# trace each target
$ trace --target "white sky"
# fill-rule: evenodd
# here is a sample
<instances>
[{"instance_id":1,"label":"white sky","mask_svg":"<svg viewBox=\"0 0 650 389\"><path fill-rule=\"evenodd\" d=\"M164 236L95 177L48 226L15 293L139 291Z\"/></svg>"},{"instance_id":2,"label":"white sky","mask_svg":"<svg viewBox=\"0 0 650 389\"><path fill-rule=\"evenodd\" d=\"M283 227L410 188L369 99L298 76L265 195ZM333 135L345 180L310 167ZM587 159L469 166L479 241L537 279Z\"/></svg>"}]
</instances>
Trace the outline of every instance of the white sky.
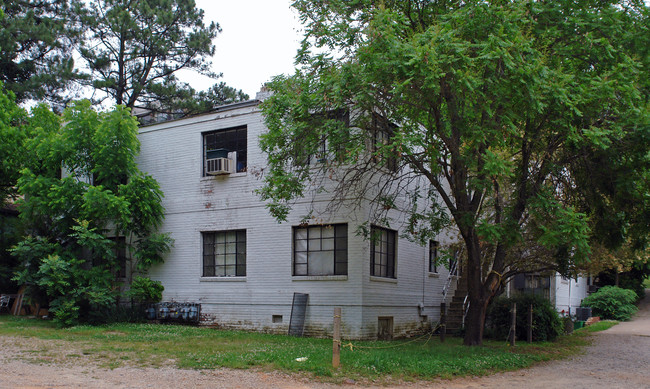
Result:
<instances>
[{"instance_id":1,"label":"white sky","mask_svg":"<svg viewBox=\"0 0 650 389\"><path fill-rule=\"evenodd\" d=\"M252 99L259 90L261 85L276 75L293 73L293 61L302 36L301 26L296 11L290 8L291 0L196 0L197 6L205 11L204 21L206 25L213 21L220 24L222 31L213 42L217 49L212 60L214 72L223 73L223 77L215 81L205 77L187 74L180 75L181 79L190 83L192 87L198 90L205 90L216 82L223 81L230 86L244 91Z\"/></svg>"}]
</instances>

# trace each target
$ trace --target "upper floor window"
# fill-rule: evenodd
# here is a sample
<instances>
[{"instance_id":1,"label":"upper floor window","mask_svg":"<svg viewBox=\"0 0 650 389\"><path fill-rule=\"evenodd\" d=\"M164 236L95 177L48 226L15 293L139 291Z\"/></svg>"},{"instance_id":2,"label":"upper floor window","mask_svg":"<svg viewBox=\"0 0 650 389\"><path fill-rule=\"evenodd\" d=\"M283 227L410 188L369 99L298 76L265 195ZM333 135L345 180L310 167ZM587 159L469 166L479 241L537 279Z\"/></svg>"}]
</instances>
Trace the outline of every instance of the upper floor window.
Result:
<instances>
[{"instance_id":1,"label":"upper floor window","mask_svg":"<svg viewBox=\"0 0 650 389\"><path fill-rule=\"evenodd\" d=\"M246 276L246 230L230 230L227 231L203 232L203 277L222 276Z\"/></svg>"},{"instance_id":2,"label":"upper floor window","mask_svg":"<svg viewBox=\"0 0 650 389\"><path fill-rule=\"evenodd\" d=\"M371 141L371 151L373 154L373 160L380 165L385 167L392 172L398 171L397 156L394 151L384 147L391 144L393 140L393 134L397 127L382 116L377 114L372 114Z\"/></svg>"},{"instance_id":3,"label":"upper floor window","mask_svg":"<svg viewBox=\"0 0 650 389\"><path fill-rule=\"evenodd\" d=\"M315 226L293 227L294 247L293 276L301 276L342 275L347 275L348 255L347 224L337 224L335 225L323 225Z\"/></svg>"},{"instance_id":4,"label":"upper floor window","mask_svg":"<svg viewBox=\"0 0 650 389\"><path fill-rule=\"evenodd\" d=\"M245 172L247 168L247 126L241 126L239 127L224 129L203 133L203 175L205 176L209 170L213 170L208 166L214 160L220 158L229 158L233 159L233 172Z\"/></svg>"},{"instance_id":5,"label":"upper floor window","mask_svg":"<svg viewBox=\"0 0 650 389\"><path fill-rule=\"evenodd\" d=\"M438 251L439 244L437 241L431 240L429 242L429 272L434 273L438 273L437 269Z\"/></svg>"},{"instance_id":6,"label":"upper floor window","mask_svg":"<svg viewBox=\"0 0 650 389\"><path fill-rule=\"evenodd\" d=\"M371 276L395 278L396 252L396 232L391 230L375 226L372 226L371 231Z\"/></svg>"},{"instance_id":7,"label":"upper floor window","mask_svg":"<svg viewBox=\"0 0 650 389\"><path fill-rule=\"evenodd\" d=\"M327 135L322 135L315 150L304 158L305 163L309 165L314 165L318 163L324 163L335 160L339 161L343 160L345 150L344 146L349 140L349 130L350 122L349 111L345 109L338 109L328 111L324 113L314 114L312 116L314 126L331 126L337 128L322 132ZM343 128L339 127L342 123Z\"/></svg>"}]
</instances>

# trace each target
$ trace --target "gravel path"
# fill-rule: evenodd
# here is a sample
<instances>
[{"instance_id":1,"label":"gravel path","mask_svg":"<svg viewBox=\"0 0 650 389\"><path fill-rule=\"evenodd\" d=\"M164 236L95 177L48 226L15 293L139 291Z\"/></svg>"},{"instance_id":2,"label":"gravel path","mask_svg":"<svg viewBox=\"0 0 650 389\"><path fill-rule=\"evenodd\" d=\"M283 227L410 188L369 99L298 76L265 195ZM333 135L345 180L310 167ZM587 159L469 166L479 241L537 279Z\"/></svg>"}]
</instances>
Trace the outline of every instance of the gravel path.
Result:
<instances>
[{"instance_id":1,"label":"gravel path","mask_svg":"<svg viewBox=\"0 0 650 389\"><path fill-rule=\"evenodd\" d=\"M99 368L93 365L57 362L57 355L66 355L71 350L62 350L59 342L26 338L0 337L0 389L9 388L196 388L326 389L339 387L331 384L314 383L305 378L282 373L247 370L218 369L205 371L183 370L172 367L152 368L123 367L114 369ZM398 387L419 388L507 388L511 387L531 389L538 388L650 388L650 290L639 312L632 321L619 324L608 330L596 334L596 338L585 354L564 360L546 363L527 369L477 378L463 378L433 382L404 384ZM43 355L42 350L53 350ZM343 387L354 387L354 382Z\"/></svg>"}]
</instances>

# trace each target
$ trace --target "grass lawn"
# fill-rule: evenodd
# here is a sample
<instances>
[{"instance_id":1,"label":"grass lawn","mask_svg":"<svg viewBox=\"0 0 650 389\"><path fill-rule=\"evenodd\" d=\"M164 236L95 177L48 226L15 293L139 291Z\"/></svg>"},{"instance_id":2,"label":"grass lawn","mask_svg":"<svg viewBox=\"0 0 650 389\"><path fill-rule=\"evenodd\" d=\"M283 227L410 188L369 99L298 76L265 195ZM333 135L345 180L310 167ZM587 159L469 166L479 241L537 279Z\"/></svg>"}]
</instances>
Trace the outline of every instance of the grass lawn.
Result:
<instances>
[{"instance_id":1,"label":"grass lawn","mask_svg":"<svg viewBox=\"0 0 650 389\"><path fill-rule=\"evenodd\" d=\"M520 341L515 348L509 347L506 342L486 340L484 347L464 347L460 338L449 338L441 344L438 337L392 341L344 341L341 353L341 369L331 369L332 339L298 338L286 336L173 325L135 324L116 324L96 327L80 326L64 329L57 328L49 321L8 316L1 316L0 321L0 335L54 340L79 352L64 352L52 359L89 359L105 367L113 368L124 365L155 366L172 363L180 368L207 369L218 367L243 368L254 367L310 374L326 381L336 381L344 379L391 381L400 380L426 380L470 375L475 376L526 367L538 361L556 359L579 352L589 341L589 332L612 325L616 322L607 322L576 331L573 335L561 337L557 342L528 344ZM37 350L46 354L49 350Z\"/></svg>"}]
</instances>

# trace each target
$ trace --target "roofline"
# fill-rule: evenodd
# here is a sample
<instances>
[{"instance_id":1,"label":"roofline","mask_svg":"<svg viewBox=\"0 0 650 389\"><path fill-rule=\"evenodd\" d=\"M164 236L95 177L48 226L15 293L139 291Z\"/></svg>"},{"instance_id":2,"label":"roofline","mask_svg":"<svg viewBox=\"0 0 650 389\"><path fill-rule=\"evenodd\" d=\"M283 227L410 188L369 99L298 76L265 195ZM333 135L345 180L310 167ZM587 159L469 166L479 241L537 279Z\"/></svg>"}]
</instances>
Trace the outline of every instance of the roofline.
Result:
<instances>
[{"instance_id":1,"label":"roofline","mask_svg":"<svg viewBox=\"0 0 650 389\"><path fill-rule=\"evenodd\" d=\"M211 114L233 110L241 108L245 108L259 105L261 102L261 100L255 99L254 99L222 105L217 107L210 111L193 115L186 116L181 118L175 119L159 122L140 125L139 128L143 128L158 125L165 123L170 123Z\"/></svg>"}]
</instances>

